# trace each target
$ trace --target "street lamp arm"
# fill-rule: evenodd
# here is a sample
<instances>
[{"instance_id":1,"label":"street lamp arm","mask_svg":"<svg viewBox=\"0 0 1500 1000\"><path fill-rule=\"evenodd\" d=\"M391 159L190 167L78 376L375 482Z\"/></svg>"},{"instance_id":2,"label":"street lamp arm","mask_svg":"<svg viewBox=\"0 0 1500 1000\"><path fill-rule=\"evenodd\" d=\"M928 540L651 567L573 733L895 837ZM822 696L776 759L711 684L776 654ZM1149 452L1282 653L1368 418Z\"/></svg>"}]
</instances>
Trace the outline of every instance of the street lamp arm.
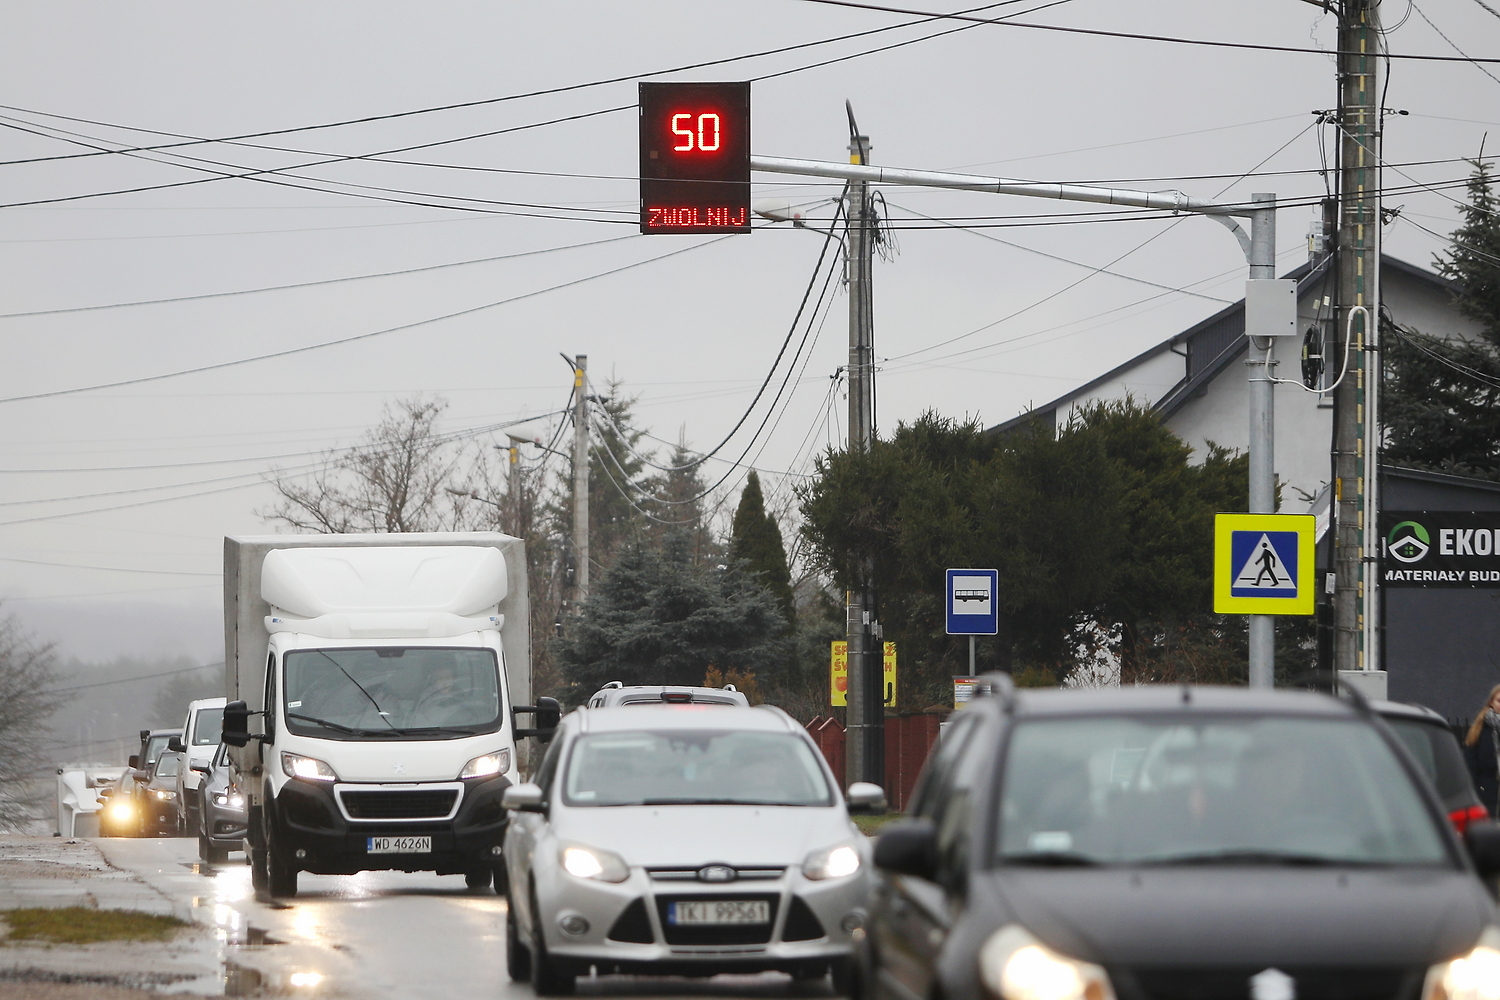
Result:
<instances>
[{"instance_id":1,"label":"street lamp arm","mask_svg":"<svg viewBox=\"0 0 1500 1000\"><path fill-rule=\"evenodd\" d=\"M1249 215L1252 207L1242 204L1223 205L1190 197L1180 191L1154 192L1064 184L1025 182L987 176L812 160L751 155L751 169L765 172L827 177L872 183L896 184L975 191L1059 200L1085 202L1210 215Z\"/></svg>"}]
</instances>

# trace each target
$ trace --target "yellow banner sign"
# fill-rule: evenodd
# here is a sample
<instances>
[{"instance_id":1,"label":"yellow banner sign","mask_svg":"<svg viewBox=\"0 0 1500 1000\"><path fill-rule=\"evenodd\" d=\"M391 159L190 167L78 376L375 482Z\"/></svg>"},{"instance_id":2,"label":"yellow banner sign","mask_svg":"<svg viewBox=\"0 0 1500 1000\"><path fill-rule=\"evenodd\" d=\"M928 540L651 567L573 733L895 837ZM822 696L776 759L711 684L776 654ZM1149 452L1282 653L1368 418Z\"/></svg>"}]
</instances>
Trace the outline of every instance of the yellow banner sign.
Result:
<instances>
[{"instance_id":1,"label":"yellow banner sign","mask_svg":"<svg viewBox=\"0 0 1500 1000\"><path fill-rule=\"evenodd\" d=\"M847 641L840 640L831 642L830 671L830 705L837 707L847 706L848 670ZM884 642L883 661L883 677L884 707L891 708L897 707L897 647L895 641Z\"/></svg>"}]
</instances>

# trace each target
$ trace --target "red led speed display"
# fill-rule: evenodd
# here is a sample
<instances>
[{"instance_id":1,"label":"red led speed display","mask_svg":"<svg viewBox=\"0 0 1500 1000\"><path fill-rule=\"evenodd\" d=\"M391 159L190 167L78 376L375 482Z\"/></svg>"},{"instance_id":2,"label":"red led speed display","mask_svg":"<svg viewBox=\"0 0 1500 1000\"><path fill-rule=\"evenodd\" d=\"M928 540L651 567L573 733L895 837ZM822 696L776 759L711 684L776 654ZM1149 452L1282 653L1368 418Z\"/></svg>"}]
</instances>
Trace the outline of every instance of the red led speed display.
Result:
<instances>
[{"instance_id":1,"label":"red led speed display","mask_svg":"<svg viewBox=\"0 0 1500 1000\"><path fill-rule=\"evenodd\" d=\"M733 233L750 231L750 125L749 83L639 83L641 232L645 234L680 233Z\"/></svg>"}]
</instances>

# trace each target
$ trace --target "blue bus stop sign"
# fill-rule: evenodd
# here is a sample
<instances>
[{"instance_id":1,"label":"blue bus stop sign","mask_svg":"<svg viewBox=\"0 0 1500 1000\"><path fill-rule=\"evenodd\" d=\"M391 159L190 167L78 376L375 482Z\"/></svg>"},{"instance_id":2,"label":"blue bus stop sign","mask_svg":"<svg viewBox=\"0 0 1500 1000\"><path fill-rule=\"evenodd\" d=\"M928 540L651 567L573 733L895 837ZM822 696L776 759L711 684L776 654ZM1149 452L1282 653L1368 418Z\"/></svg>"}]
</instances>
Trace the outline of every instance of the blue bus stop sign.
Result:
<instances>
[{"instance_id":1,"label":"blue bus stop sign","mask_svg":"<svg viewBox=\"0 0 1500 1000\"><path fill-rule=\"evenodd\" d=\"M967 635L994 635L998 633L998 569L947 569L946 574L946 634Z\"/></svg>"}]
</instances>

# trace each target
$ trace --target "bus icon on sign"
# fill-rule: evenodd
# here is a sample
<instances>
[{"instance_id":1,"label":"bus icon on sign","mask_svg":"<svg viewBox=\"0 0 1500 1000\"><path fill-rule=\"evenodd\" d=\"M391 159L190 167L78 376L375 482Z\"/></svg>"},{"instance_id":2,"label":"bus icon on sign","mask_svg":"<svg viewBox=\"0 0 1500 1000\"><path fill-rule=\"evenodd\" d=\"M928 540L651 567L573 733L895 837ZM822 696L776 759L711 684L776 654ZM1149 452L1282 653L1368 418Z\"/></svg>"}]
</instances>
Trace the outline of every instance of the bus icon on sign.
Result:
<instances>
[{"instance_id":1,"label":"bus icon on sign","mask_svg":"<svg viewBox=\"0 0 1500 1000\"><path fill-rule=\"evenodd\" d=\"M985 569L949 569L946 573L946 614L948 634L992 635L998 632L998 571Z\"/></svg>"}]
</instances>

